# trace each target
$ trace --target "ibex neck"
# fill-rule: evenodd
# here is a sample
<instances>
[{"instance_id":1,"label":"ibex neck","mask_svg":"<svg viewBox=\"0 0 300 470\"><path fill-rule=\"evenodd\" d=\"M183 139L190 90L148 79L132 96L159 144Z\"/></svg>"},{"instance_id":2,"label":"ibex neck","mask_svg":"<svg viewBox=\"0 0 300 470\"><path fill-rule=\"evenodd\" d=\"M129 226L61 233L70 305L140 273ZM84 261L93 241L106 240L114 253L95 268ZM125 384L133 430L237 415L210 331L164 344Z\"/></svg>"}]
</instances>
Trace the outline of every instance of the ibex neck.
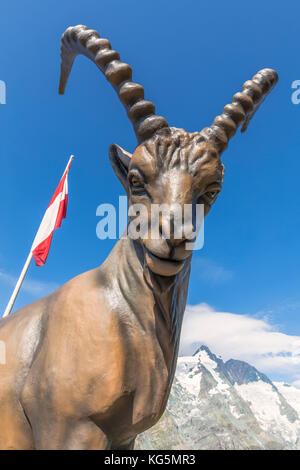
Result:
<instances>
[{"instance_id":1,"label":"ibex neck","mask_svg":"<svg viewBox=\"0 0 300 470\"><path fill-rule=\"evenodd\" d=\"M143 248L135 241L129 238L120 239L105 262L102 267L105 271L109 269L109 274L110 278L116 280L122 294L130 308L142 323L155 314L157 327L157 334L167 336L168 342L173 345L172 350L177 352L182 321L187 298L191 256L187 259L178 275L168 277L156 275L149 271L145 263ZM160 342L164 342L167 338L159 338Z\"/></svg>"}]
</instances>

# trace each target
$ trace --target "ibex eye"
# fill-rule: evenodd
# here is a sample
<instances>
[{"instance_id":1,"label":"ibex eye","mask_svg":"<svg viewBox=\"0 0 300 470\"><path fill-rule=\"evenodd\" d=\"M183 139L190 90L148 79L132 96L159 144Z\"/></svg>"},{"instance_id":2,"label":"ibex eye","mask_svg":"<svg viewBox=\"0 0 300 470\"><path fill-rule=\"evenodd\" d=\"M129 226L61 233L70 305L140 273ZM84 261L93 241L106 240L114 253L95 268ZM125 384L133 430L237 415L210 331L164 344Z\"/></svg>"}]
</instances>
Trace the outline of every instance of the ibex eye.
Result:
<instances>
[{"instance_id":1,"label":"ibex eye","mask_svg":"<svg viewBox=\"0 0 300 470\"><path fill-rule=\"evenodd\" d=\"M205 194L209 197L209 198L214 199L216 196L218 192L219 191L214 191L212 192L210 191Z\"/></svg>"},{"instance_id":2,"label":"ibex eye","mask_svg":"<svg viewBox=\"0 0 300 470\"><path fill-rule=\"evenodd\" d=\"M138 172L134 170L129 175L129 181L131 188L132 194L140 195L144 193L145 192L144 183L143 179Z\"/></svg>"},{"instance_id":3,"label":"ibex eye","mask_svg":"<svg viewBox=\"0 0 300 470\"><path fill-rule=\"evenodd\" d=\"M142 187L142 183L138 178L134 177L131 179L131 183L133 187Z\"/></svg>"},{"instance_id":4,"label":"ibex eye","mask_svg":"<svg viewBox=\"0 0 300 470\"><path fill-rule=\"evenodd\" d=\"M211 191L207 191L199 198L199 202L205 203L209 205L211 205L215 200L217 196L220 191L219 189L213 189L213 187Z\"/></svg>"}]
</instances>

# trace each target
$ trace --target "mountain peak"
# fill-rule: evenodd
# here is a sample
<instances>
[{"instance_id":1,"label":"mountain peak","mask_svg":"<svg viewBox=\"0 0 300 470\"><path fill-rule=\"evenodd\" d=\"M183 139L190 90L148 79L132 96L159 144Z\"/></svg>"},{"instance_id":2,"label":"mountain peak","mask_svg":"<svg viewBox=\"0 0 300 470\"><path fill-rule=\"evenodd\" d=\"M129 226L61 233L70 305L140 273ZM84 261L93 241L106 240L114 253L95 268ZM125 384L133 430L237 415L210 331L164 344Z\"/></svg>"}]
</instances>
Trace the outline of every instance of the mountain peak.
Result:
<instances>
[{"instance_id":1,"label":"mountain peak","mask_svg":"<svg viewBox=\"0 0 300 470\"><path fill-rule=\"evenodd\" d=\"M270 384L274 387L272 383L266 375L260 372L254 367L250 365L244 361L231 359L225 362L224 362L220 356L213 354L207 345L200 345L197 349L193 355L193 357L199 356L200 363L202 361L201 354L203 351L207 354L208 358L215 362L219 368L227 378L232 385L237 384L239 385L246 384L253 382L263 381L264 382Z\"/></svg>"},{"instance_id":2,"label":"mountain peak","mask_svg":"<svg viewBox=\"0 0 300 470\"><path fill-rule=\"evenodd\" d=\"M254 367L250 365L246 362L238 360L230 359L225 364L226 369L232 383L237 383L238 385L247 384L251 382L257 382L261 380L266 383L273 384L266 375L260 372Z\"/></svg>"},{"instance_id":3,"label":"mountain peak","mask_svg":"<svg viewBox=\"0 0 300 470\"><path fill-rule=\"evenodd\" d=\"M201 351L205 351L212 360L216 360L217 358L218 357L214 355L206 345L201 345L201 346L197 348L197 349L193 354L192 356L194 357L198 355Z\"/></svg>"}]
</instances>

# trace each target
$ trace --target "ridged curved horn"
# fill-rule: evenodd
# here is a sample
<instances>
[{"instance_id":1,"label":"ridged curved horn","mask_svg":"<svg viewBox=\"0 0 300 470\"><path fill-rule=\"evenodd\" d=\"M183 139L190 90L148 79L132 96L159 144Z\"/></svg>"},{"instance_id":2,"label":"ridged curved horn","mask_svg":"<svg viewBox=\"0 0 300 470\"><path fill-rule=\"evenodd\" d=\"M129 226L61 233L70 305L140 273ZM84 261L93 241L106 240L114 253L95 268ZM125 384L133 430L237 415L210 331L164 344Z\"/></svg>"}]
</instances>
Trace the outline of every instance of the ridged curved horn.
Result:
<instances>
[{"instance_id":1,"label":"ridged curved horn","mask_svg":"<svg viewBox=\"0 0 300 470\"><path fill-rule=\"evenodd\" d=\"M210 127L203 129L200 133L205 139L213 142L220 154L225 150L229 141L236 132L239 125L243 124L241 132L245 132L250 121L262 102L278 81L278 75L274 70L266 68L258 72L252 79L245 82L242 88L242 92L237 93L233 96L232 103L225 106L222 115L216 117Z\"/></svg>"},{"instance_id":2,"label":"ridged curved horn","mask_svg":"<svg viewBox=\"0 0 300 470\"><path fill-rule=\"evenodd\" d=\"M164 127L168 127L168 123L163 117L155 115L155 107L152 102L144 100L144 88L139 84L132 82L132 71L129 65L120 61L119 53L111 49L110 42L106 39L100 37L97 31L89 29L83 25L79 25L74 27L69 27L62 36L61 49L61 72L59 88L59 93L63 94L75 58L78 54L82 54L91 59L104 74L106 78L111 84L117 92L121 102L126 108L127 114L133 125L138 142L140 143L154 135L157 130Z\"/></svg>"}]
</instances>

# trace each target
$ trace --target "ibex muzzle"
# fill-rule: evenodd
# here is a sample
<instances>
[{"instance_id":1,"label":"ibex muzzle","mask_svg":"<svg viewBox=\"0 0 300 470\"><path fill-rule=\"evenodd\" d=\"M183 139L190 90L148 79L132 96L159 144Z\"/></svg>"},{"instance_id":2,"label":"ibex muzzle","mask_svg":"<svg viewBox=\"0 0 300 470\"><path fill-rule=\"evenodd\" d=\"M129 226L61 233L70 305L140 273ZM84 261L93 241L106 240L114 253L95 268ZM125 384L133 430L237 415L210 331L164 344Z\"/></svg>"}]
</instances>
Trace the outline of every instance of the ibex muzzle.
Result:
<instances>
[{"instance_id":1,"label":"ibex muzzle","mask_svg":"<svg viewBox=\"0 0 300 470\"><path fill-rule=\"evenodd\" d=\"M187 233L193 233L195 224L194 215L187 221L179 218L179 228L188 228L176 237L176 209L203 204L207 214L221 190L224 172L220 157L240 124L244 131L258 107L278 79L274 70L264 69L247 82L209 127L199 132L190 133L169 126L165 119L156 115L154 105L144 99L143 87L133 82L131 68L120 60L119 54L111 49L110 42L85 26L67 28L62 39L62 56L60 93L63 93L75 55L82 54L93 60L113 86L125 108L136 134L138 145L132 155L116 145L111 146L109 152L111 163L129 198L129 217L135 219L131 212L137 204L147 208L144 217L146 230L141 237L120 239L102 266L76 277L49 296L31 304L0 321L0 340L6 344L6 363L0 371L0 449L132 449L136 436L157 422L165 409L174 375L178 353L180 333L187 296L192 251L186 245ZM149 224L151 208L164 205L171 211L159 213L156 224ZM159 232L161 237L152 236L154 231Z\"/></svg>"}]
</instances>

